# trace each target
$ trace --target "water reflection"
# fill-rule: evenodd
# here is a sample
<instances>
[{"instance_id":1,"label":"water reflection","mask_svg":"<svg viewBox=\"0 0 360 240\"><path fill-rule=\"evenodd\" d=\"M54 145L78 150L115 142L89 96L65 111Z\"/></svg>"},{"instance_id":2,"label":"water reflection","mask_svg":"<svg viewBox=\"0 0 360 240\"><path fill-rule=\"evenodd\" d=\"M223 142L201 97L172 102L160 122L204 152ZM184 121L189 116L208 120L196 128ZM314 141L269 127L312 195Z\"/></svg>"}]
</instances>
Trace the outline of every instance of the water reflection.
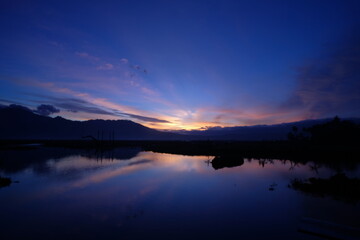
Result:
<instances>
[{"instance_id":1,"label":"water reflection","mask_svg":"<svg viewBox=\"0 0 360 240\"><path fill-rule=\"evenodd\" d=\"M315 178L313 177L306 180L295 179L291 181L291 185L290 186L294 189L299 190L306 193L321 197L330 196L336 199L342 200L346 202L357 203L360 199L360 178L348 178L344 173L338 174L340 173L334 175L329 178Z\"/></svg>"},{"instance_id":2,"label":"water reflection","mask_svg":"<svg viewBox=\"0 0 360 240\"><path fill-rule=\"evenodd\" d=\"M55 165L49 162L63 162L63 159L67 159L65 162L69 160L69 156L78 156L84 158L80 161L70 162L76 168L76 163L84 166L89 166L93 160L102 162L102 161L106 162L120 160L128 160L136 156L141 150L140 148L118 148L110 151L88 150L84 150L65 148L51 148L37 147L39 148L20 150L10 150L0 151L0 169L5 173L11 174L23 171L27 169L31 169L38 174L45 174L52 170ZM48 165L52 164L52 166Z\"/></svg>"},{"instance_id":3,"label":"water reflection","mask_svg":"<svg viewBox=\"0 0 360 240\"><path fill-rule=\"evenodd\" d=\"M142 239L149 237L160 239L230 238L265 239L270 236L280 239L294 239L303 237L298 230L303 218L308 217L359 227L360 223L358 216L360 212L359 205L348 205L330 198L315 198L287 187L292 179L307 179L315 176L325 178L336 174L337 170L320 165L296 163L287 160L259 159L237 157L189 156L147 152L132 148L117 149L113 152L100 153L66 149L50 149L40 148L29 151L1 152L0 174L21 182L0 190L0 225L3 226L2 235L7 239L35 238L40 239L62 239L66 238L89 239ZM359 176L358 170L347 171L348 176Z\"/></svg>"}]
</instances>

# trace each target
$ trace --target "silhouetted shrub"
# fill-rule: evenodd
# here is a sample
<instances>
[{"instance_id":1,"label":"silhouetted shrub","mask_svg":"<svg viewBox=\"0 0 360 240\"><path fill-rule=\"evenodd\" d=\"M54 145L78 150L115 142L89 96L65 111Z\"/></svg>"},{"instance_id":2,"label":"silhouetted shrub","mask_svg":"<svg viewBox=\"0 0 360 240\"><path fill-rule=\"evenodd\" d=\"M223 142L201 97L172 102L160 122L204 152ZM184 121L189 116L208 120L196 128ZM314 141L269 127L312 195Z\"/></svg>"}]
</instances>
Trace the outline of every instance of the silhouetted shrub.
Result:
<instances>
[{"instance_id":1,"label":"silhouetted shrub","mask_svg":"<svg viewBox=\"0 0 360 240\"><path fill-rule=\"evenodd\" d=\"M4 187L9 186L12 182L10 178L2 177L0 175L0 187Z\"/></svg>"},{"instance_id":2,"label":"silhouetted shrub","mask_svg":"<svg viewBox=\"0 0 360 240\"><path fill-rule=\"evenodd\" d=\"M341 144L345 143L348 144L352 144L359 143L360 133L360 126L350 121L344 121L340 120L340 118L336 116L332 121L321 124L315 125L304 130L310 133L310 140L315 142L326 143L330 143Z\"/></svg>"}]
</instances>

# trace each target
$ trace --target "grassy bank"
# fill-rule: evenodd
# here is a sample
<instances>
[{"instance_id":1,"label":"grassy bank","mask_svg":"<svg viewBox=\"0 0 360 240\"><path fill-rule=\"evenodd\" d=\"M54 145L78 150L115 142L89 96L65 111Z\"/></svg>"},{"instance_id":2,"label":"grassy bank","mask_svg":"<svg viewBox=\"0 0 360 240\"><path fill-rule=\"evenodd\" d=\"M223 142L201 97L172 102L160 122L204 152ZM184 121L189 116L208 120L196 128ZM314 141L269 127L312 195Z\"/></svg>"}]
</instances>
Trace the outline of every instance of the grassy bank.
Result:
<instances>
[{"instance_id":1,"label":"grassy bank","mask_svg":"<svg viewBox=\"0 0 360 240\"><path fill-rule=\"evenodd\" d=\"M250 158L287 159L301 161L323 161L327 162L340 161L360 161L360 148L356 146L342 145L336 144L336 145L307 142L279 141L252 141L247 142L241 141L105 141L97 142L93 141L75 140L14 140L6 141L2 140L0 143L0 149L9 149L36 148L39 144L44 146L53 147L88 149L100 149L104 151L119 147L139 147L146 151L187 155L231 156L238 156Z\"/></svg>"}]
</instances>

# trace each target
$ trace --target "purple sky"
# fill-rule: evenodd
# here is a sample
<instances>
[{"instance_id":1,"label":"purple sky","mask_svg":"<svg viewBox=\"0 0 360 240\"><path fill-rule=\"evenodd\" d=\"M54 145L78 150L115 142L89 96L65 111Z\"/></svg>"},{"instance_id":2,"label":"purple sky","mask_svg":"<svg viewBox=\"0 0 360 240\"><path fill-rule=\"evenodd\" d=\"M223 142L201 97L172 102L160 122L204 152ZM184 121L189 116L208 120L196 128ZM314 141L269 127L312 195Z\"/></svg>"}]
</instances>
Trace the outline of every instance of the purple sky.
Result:
<instances>
[{"instance_id":1,"label":"purple sky","mask_svg":"<svg viewBox=\"0 0 360 240\"><path fill-rule=\"evenodd\" d=\"M360 5L359 1L193 1L12 1L2 1L0 8L1 32L0 45L0 104L5 105L16 103L36 110L42 104L54 106L53 115L77 120L94 119L128 119L150 127L162 129L191 129L212 126L231 126L281 123L311 118L339 117L360 117Z\"/></svg>"}]
</instances>

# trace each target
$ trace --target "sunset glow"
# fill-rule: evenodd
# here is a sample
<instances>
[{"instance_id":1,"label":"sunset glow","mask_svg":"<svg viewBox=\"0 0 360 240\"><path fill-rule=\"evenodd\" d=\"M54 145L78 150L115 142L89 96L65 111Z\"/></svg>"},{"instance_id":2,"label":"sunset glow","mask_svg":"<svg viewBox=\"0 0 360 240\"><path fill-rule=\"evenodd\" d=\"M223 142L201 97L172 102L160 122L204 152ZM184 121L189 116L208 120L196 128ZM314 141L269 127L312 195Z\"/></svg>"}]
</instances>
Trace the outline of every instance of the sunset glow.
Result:
<instances>
[{"instance_id":1,"label":"sunset glow","mask_svg":"<svg viewBox=\"0 0 360 240\"><path fill-rule=\"evenodd\" d=\"M359 82L360 38L357 32L360 22L358 1L303 2L299 1L125 1L90 4L82 1L68 2L6 1L1 4L0 77L0 105L18 104L33 109L42 104L52 105L60 111L50 115L75 120L104 119L127 119L151 128L168 130L197 129L219 126L223 127L281 123L314 118L325 118L337 115L344 117L360 117Z\"/></svg>"}]
</instances>

